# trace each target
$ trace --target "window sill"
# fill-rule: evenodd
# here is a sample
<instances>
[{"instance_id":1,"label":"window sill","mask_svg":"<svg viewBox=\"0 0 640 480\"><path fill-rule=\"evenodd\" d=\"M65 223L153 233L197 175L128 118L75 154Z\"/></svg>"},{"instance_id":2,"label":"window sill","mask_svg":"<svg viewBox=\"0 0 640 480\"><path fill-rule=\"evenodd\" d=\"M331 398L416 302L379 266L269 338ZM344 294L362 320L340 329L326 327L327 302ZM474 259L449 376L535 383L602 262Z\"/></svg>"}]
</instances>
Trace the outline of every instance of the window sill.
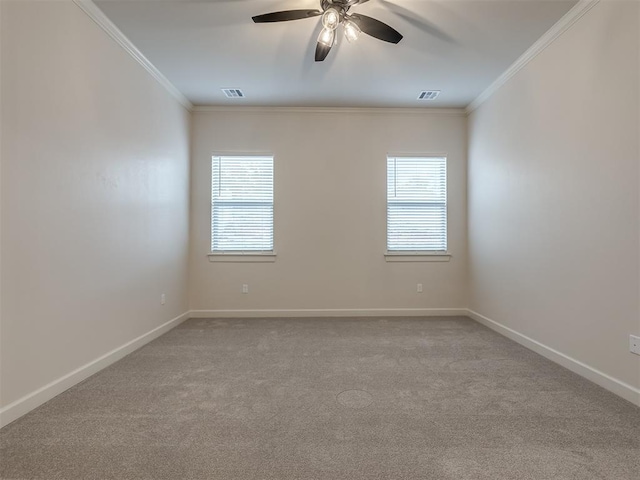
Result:
<instances>
[{"instance_id":1,"label":"window sill","mask_svg":"<svg viewBox=\"0 0 640 480\"><path fill-rule=\"evenodd\" d=\"M276 261L276 252L270 252L262 253L258 252L234 252L230 253L208 253L209 262L241 263L272 263Z\"/></svg>"},{"instance_id":2,"label":"window sill","mask_svg":"<svg viewBox=\"0 0 640 480\"><path fill-rule=\"evenodd\" d=\"M384 255L387 262L449 262L452 255L447 252L386 252Z\"/></svg>"}]
</instances>

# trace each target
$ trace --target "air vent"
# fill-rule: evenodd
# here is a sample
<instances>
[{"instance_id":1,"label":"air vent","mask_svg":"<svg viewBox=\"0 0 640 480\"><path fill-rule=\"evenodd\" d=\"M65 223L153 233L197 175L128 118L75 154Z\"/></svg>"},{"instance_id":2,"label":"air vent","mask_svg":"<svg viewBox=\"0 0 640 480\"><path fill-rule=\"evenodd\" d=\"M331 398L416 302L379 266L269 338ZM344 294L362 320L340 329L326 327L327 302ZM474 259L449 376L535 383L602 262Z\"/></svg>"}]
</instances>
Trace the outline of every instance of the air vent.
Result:
<instances>
[{"instance_id":1,"label":"air vent","mask_svg":"<svg viewBox=\"0 0 640 480\"><path fill-rule=\"evenodd\" d=\"M432 90L428 91L422 91L419 96L417 100L434 100L439 96L440 92L440 90Z\"/></svg>"},{"instance_id":2,"label":"air vent","mask_svg":"<svg viewBox=\"0 0 640 480\"><path fill-rule=\"evenodd\" d=\"M245 96L243 92L239 89L231 89L223 88L222 90L226 96L226 97L231 98L244 98Z\"/></svg>"}]
</instances>

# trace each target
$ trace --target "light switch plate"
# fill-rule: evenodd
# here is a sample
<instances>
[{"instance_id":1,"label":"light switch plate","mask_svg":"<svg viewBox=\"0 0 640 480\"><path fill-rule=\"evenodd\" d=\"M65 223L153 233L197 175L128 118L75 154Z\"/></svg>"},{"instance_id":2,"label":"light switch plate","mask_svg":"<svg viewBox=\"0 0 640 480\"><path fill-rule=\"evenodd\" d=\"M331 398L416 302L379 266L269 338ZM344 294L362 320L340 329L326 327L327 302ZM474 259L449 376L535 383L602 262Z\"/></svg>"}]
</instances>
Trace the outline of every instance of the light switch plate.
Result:
<instances>
[{"instance_id":1,"label":"light switch plate","mask_svg":"<svg viewBox=\"0 0 640 480\"><path fill-rule=\"evenodd\" d=\"M630 335L630 351L635 354L640 355L640 336L638 336Z\"/></svg>"}]
</instances>

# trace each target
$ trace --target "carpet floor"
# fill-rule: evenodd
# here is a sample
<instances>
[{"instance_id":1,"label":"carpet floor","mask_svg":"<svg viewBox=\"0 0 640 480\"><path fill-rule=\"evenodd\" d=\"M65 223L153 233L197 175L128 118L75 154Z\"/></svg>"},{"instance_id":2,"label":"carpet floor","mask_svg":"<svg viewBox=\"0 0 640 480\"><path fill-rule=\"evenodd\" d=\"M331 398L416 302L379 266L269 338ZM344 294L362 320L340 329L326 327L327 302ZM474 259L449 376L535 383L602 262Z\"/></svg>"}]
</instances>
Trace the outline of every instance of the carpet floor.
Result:
<instances>
[{"instance_id":1,"label":"carpet floor","mask_svg":"<svg viewBox=\"0 0 640 480\"><path fill-rule=\"evenodd\" d=\"M576 375L465 317L448 318L276 319L191 320L0 430L0 476L4 479L90 480L123 479L248 479L323 479L538 480L585 479L639 480L640 465L640 409Z\"/></svg>"}]
</instances>

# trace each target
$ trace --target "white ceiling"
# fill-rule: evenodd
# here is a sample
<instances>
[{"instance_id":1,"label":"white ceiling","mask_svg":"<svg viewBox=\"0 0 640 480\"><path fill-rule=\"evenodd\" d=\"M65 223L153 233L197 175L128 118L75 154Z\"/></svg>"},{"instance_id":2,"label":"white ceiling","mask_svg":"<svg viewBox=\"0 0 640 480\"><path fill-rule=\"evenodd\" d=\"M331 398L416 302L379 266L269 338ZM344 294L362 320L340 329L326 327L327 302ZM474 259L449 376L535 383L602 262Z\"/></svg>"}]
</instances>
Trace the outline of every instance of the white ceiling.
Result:
<instances>
[{"instance_id":1,"label":"white ceiling","mask_svg":"<svg viewBox=\"0 0 640 480\"><path fill-rule=\"evenodd\" d=\"M465 107L473 100L575 4L576 0L438 0L372 0L350 10L377 18L400 31L405 37L397 46L364 35L354 44L349 44L340 34L338 43L323 63L314 62L315 43L321 27L319 18L268 24L253 24L251 16L274 11L293 9L319 8L320 0L97 0L96 4L152 63L195 105L402 107ZM220 88L241 88L247 97L240 100L226 99ZM417 101L420 90L442 90L440 97L432 102Z\"/></svg>"}]
</instances>

